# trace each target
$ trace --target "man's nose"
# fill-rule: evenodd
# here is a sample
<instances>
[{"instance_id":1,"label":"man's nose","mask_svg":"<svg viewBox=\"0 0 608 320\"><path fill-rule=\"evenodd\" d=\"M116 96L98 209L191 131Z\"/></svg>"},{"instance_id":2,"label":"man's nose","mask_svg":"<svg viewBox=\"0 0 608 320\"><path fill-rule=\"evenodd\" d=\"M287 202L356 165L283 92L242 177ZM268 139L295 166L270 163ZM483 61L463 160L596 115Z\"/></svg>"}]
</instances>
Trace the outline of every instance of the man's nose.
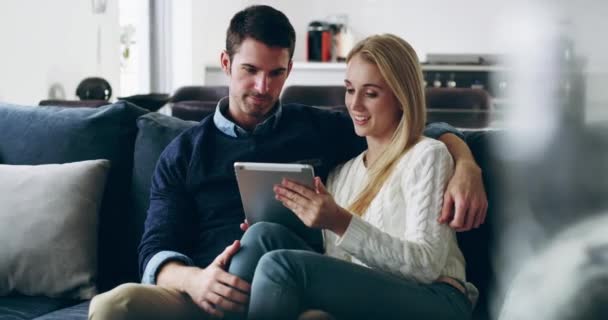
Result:
<instances>
[{"instance_id":1,"label":"man's nose","mask_svg":"<svg viewBox=\"0 0 608 320\"><path fill-rule=\"evenodd\" d=\"M261 74L256 78L255 85L255 89L258 93L263 94L264 94L268 92L268 88L269 80L267 75Z\"/></svg>"}]
</instances>

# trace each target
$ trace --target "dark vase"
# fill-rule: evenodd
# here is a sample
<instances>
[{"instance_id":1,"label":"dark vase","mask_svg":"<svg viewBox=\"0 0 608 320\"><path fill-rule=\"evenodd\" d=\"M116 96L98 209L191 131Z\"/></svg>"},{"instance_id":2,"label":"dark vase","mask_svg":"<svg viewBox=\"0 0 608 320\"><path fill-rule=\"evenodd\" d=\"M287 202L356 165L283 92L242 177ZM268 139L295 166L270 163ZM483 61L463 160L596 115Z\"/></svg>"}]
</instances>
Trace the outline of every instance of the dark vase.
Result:
<instances>
[{"instance_id":1,"label":"dark vase","mask_svg":"<svg viewBox=\"0 0 608 320\"><path fill-rule=\"evenodd\" d=\"M81 81L77 88L76 93L80 100L109 100L112 94L112 89L109 83L105 79L97 77L89 77Z\"/></svg>"}]
</instances>

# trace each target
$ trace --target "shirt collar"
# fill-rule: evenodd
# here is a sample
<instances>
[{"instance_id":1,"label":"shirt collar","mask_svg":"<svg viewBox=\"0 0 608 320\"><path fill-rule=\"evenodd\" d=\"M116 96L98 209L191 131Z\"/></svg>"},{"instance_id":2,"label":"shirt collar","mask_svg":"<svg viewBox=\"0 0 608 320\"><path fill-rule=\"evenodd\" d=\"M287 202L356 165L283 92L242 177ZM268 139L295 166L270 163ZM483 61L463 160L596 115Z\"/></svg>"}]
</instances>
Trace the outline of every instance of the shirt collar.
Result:
<instances>
[{"instance_id":1,"label":"shirt collar","mask_svg":"<svg viewBox=\"0 0 608 320\"><path fill-rule=\"evenodd\" d=\"M279 99L274 106L270 116L261 123L256 126L253 131L249 131L241 127L229 119L228 113L229 101L229 97L224 97L219 101L214 114L213 119L215 126L223 133L232 137L245 137L269 134L277 126L282 113L282 104Z\"/></svg>"}]
</instances>

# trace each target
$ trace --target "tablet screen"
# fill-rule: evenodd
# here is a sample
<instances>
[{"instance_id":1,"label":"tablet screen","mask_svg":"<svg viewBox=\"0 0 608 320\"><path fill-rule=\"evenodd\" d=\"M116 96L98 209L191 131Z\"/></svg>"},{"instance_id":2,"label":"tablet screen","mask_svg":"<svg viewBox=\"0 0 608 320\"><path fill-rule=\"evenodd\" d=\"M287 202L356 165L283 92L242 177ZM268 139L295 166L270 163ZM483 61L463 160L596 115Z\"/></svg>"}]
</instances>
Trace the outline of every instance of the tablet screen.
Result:
<instances>
[{"instance_id":1,"label":"tablet screen","mask_svg":"<svg viewBox=\"0 0 608 320\"><path fill-rule=\"evenodd\" d=\"M313 188L314 182L314 170L312 166L305 164L257 163L252 162L236 162L234 165L238 186L245 215L249 223L252 225L260 221L272 222L281 224L291 229L298 234L314 248L319 245L319 240L322 248L322 239L320 234L320 230L306 227L296 215L279 201L275 199L275 194L273 190L273 186L281 183L282 179L285 178Z\"/></svg>"}]
</instances>

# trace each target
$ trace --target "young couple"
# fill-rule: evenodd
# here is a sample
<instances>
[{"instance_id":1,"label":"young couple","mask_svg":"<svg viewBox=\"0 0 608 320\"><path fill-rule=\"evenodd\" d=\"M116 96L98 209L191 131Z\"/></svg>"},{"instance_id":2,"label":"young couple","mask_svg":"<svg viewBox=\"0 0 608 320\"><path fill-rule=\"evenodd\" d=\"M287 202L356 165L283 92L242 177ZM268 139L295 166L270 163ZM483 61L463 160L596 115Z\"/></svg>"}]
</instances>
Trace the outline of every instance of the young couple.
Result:
<instances>
[{"instance_id":1,"label":"young couple","mask_svg":"<svg viewBox=\"0 0 608 320\"><path fill-rule=\"evenodd\" d=\"M423 80L416 54L408 43L394 35L379 35L365 38L348 54L345 101L350 117L301 105L282 105L278 98L292 66L295 32L285 14L267 6L251 6L236 14L231 21L220 63L230 79L230 96L220 101L215 114L177 137L161 154L152 182L150 205L139 250L143 284L124 284L93 299L89 312L90 319L179 319L220 317L259 319L294 319L307 309L320 309L339 319L407 318L418 319L469 319L476 289L465 280L465 262L456 242L455 231L467 230L483 223L487 204L479 170L466 146L451 127L440 124L425 125L425 108ZM274 187L276 198L295 213L306 225L324 230L325 254L317 253L286 227L270 223L245 224L232 164L236 161L280 162L312 162L318 175L313 190L286 180Z\"/></svg>"}]
</instances>

